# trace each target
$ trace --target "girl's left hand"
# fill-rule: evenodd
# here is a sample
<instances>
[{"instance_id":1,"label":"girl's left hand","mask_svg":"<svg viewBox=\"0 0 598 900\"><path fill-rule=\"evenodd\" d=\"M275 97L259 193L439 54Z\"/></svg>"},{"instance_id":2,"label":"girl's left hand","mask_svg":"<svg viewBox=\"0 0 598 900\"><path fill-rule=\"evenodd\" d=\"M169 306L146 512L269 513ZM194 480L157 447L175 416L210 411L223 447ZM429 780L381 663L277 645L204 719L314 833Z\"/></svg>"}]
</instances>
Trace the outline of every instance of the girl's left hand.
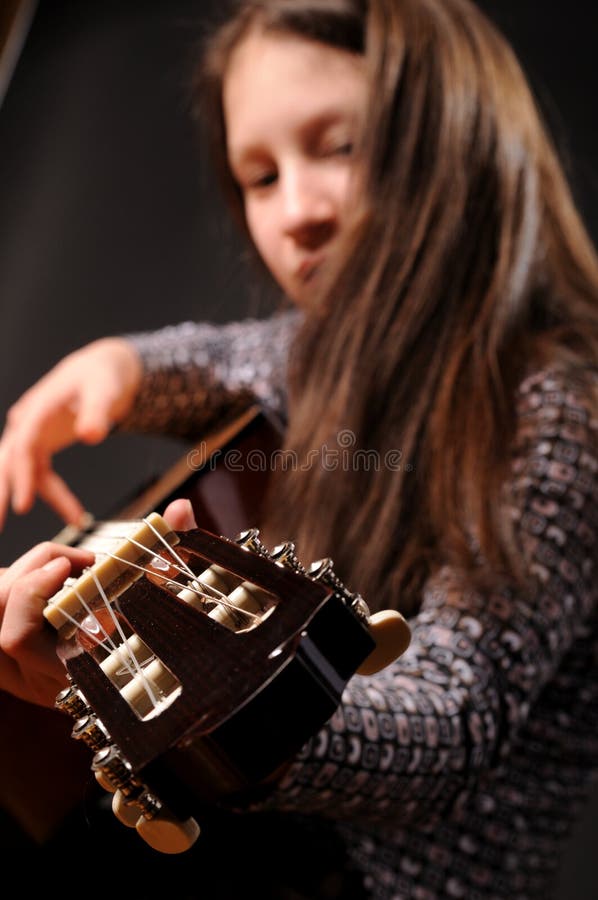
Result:
<instances>
[{"instance_id":1,"label":"girl's left hand","mask_svg":"<svg viewBox=\"0 0 598 900\"><path fill-rule=\"evenodd\" d=\"M56 695L66 684L66 672L56 653L56 634L44 619L42 612L49 598L57 592L70 574L77 574L95 561L91 552L44 541L31 549L0 574L0 688L22 699L45 706L53 706Z\"/></svg>"},{"instance_id":2,"label":"girl's left hand","mask_svg":"<svg viewBox=\"0 0 598 900\"><path fill-rule=\"evenodd\" d=\"M89 551L45 541L35 546L7 568L0 570L0 688L24 700L53 708L57 693L67 685L65 668L56 653L56 634L42 614L47 602L61 587L68 576L79 574L84 568L93 564L95 555ZM177 500L166 509L164 517L175 530L185 530L196 526L189 501Z\"/></svg>"}]
</instances>

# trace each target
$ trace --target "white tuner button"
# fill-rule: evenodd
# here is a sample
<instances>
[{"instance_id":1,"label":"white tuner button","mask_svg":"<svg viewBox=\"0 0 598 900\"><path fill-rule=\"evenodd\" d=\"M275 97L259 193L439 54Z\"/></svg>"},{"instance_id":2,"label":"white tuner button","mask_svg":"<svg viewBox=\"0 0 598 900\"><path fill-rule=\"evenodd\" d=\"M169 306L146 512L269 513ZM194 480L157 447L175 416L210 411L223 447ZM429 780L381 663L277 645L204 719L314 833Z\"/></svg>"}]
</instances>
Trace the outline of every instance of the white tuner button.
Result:
<instances>
[{"instance_id":1,"label":"white tuner button","mask_svg":"<svg viewBox=\"0 0 598 900\"><path fill-rule=\"evenodd\" d=\"M119 789L113 794L112 803L112 810L116 818L124 825L131 828L136 827L141 814L140 807L135 803L127 800L123 793Z\"/></svg>"},{"instance_id":2,"label":"white tuner button","mask_svg":"<svg viewBox=\"0 0 598 900\"><path fill-rule=\"evenodd\" d=\"M173 854L181 853L189 849L196 841L200 832L199 824L192 818L182 821L173 817L163 810L150 820L141 816L136 825L137 831L146 843L154 849L162 853Z\"/></svg>"},{"instance_id":3,"label":"white tuner button","mask_svg":"<svg viewBox=\"0 0 598 900\"><path fill-rule=\"evenodd\" d=\"M374 649L357 670L359 675L370 675L381 670L401 656L409 646L411 635L410 626L399 612L392 610L384 610L370 615L368 622L370 633L376 644Z\"/></svg>"}]
</instances>

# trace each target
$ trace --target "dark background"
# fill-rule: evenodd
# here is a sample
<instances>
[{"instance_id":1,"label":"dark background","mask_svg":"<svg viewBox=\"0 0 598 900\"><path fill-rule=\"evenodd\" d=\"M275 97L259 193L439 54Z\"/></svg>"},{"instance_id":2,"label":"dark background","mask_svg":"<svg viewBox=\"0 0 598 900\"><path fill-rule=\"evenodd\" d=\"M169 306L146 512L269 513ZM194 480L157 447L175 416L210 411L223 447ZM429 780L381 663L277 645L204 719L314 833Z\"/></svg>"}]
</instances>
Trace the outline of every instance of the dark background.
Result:
<instances>
[{"instance_id":1,"label":"dark background","mask_svg":"<svg viewBox=\"0 0 598 900\"><path fill-rule=\"evenodd\" d=\"M102 335L149 329L187 319L225 320L264 309L250 290L240 244L226 217L190 117L188 85L198 38L218 0L96 0L40 0L21 54L0 109L0 293L2 365L0 384L0 422L11 402L67 352ZM579 1L556 5L512 0L485 0L479 3L511 39L537 94L564 161L581 211L595 239L598 234L598 134L594 126L598 74L595 63L598 42L591 3ZM98 448L73 448L59 456L58 468L93 513L100 514L178 456L182 447L171 439L117 435ZM596 798L570 844L562 879L561 900L594 900L598 892L592 857L598 810ZM61 524L51 512L38 504L26 518L10 516L0 540L0 563L5 563L36 541L55 535Z\"/></svg>"}]
</instances>

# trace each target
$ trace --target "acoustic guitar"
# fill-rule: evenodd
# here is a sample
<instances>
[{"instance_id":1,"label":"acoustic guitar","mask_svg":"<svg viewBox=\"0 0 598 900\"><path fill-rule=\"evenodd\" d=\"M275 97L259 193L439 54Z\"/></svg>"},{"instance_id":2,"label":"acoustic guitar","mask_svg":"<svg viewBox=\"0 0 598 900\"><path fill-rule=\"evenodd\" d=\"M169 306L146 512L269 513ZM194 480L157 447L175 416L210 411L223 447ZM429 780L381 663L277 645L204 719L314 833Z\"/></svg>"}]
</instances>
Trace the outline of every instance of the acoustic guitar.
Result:
<instances>
[{"instance_id":1,"label":"acoustic guitar","mask_svg":"<svg viewBox=\"0 0 598 900\"><path fill-rule=\"evenodd\" d=\"M72 736L91 750L91 768L101 786L113 794L112 809L122 824L134 828L151 847L166 854L189 850L199 835L202 816L215 807L234 809L262 796L309 737L325 724L340 702L343 689L354 673L369 674L385 666L407 649L410 628L399 613L387 611L371 616L363 599L340 582L329 559L303 564L290 541L267 549L255 527L233 535L239 516L259 511L279 434L259 410L249 410L213 442L202 442L157 484L150 486L112 522L91 523L83 533L61 535L62 539L95 550L97 563L78 578L69 579L43 612L59 635L59 651L71 683L57 698L58 708L74 716ZM189 496L201 527L181 533L171 530L159 512L173 496ZM232 478L248 471L256 478Z\"/></svg>"}]
</instances>

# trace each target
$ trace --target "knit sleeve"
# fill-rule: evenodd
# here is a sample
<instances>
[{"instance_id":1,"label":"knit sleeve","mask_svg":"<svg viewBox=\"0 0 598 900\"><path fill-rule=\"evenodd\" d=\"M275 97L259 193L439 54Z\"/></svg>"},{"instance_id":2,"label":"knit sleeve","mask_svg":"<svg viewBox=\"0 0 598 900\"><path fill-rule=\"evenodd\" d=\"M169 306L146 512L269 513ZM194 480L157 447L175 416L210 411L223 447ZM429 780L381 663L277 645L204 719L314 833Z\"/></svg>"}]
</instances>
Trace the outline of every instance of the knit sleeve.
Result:
<instances>
[{"instance_id":1,"label":"knit sleeve","mask_svg":"<svg viewBox=\"0 0 598 900\"><path fill-rule=\"evenodd\" d=\"M185 322L153 332L126 335L139 353L143 367L142 383L133 409L120 426L125 431L164 433L184 437L193 437L210 427L224 415L233 413L255 402L285 420L287 356L296 325L297 313L282 312L267 319L251 319L219 325L208 323Z\"/></svg>"}]
</instances>

